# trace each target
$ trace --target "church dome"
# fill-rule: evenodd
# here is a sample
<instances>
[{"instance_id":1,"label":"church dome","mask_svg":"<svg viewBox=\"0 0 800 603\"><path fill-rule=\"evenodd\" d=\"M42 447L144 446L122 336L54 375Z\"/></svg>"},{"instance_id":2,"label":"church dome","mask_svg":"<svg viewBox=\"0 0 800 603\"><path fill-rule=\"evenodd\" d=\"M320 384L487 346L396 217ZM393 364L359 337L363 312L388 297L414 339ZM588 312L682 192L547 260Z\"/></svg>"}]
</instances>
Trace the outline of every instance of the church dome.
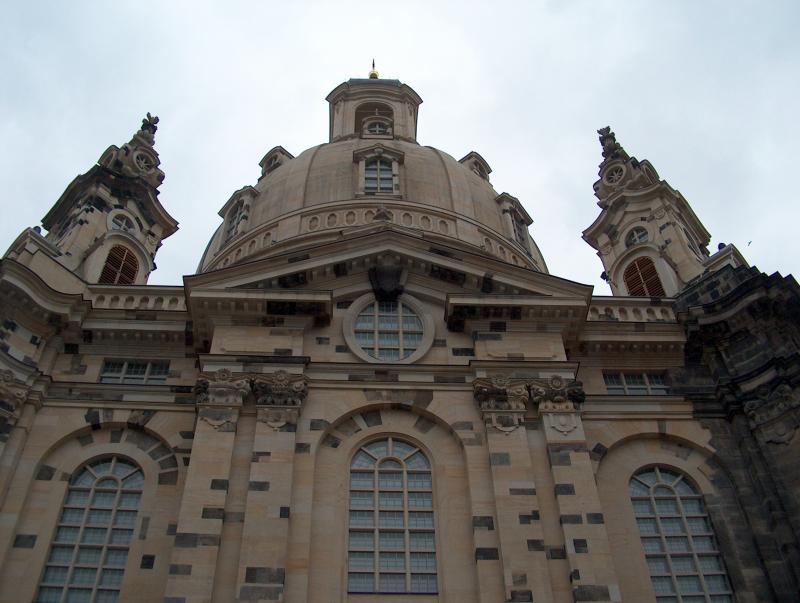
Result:
<instances>
[{"instance_id":1,"label":"church dome","mask_svg":"<svg viewBox=\"0 0 800 603\"><path fill-rule=\"evenodd\" d=\"M489 183L490 166L474 151L459 161L437 149L416 143L416 114L421 99L410 88L395 80L370 79L345 82L327 97L331 105L330 142L310 148L295 157L279 146L273 149L261 160L262 176L256 184L237 191L219 212L224 222L214 234L198 269L201 273L238 263L305 247L367 227L377 219L431 238L441 245L466 246L511 263L547 273L542 255L527 230L532 221L517 199L505 193L499 195Z\"/></svg>"}]
</instances>

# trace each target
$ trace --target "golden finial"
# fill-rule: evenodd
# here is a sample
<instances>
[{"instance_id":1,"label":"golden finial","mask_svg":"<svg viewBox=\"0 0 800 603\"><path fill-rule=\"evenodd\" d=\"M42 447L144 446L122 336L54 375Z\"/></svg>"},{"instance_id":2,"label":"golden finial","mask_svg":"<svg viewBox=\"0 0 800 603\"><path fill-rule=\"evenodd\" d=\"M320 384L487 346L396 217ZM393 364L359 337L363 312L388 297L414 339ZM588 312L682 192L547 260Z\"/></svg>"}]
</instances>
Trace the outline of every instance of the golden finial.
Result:
<instances>
[{"instance_id":1,"label":"golden finial","mask_svg":"<svg viewBox=\"0 0 800 603\"><path fill-rule=\"evenodd\" d=\"M369 73L368 77L370 78L368 79L379 79L379 72L376 70L375 65L375 61L373 58L372 63L372 68Z\"/></svg>"}]
</instances>

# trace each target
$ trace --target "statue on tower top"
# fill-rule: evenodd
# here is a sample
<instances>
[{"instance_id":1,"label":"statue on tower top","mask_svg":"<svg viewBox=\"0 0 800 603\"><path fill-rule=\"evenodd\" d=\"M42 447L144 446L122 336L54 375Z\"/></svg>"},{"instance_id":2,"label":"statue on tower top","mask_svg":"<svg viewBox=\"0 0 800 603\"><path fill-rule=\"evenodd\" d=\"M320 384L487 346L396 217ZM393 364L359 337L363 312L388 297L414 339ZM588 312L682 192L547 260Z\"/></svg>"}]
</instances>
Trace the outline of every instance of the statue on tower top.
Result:
<instances>
[{"instance_id":1,"label":"statue on tower top","mask_svg":"<svg viewBox=\"0 0 800 603\"><path fill-rule=\"evenodd\" d=\"M610 126L607 126L598 130L597 131L602 148L602 155L605 162L615 159L627 160L629 157L621 145L621 144L616 141L616 136L611 130Z\"/></svg>"}]
</instances>

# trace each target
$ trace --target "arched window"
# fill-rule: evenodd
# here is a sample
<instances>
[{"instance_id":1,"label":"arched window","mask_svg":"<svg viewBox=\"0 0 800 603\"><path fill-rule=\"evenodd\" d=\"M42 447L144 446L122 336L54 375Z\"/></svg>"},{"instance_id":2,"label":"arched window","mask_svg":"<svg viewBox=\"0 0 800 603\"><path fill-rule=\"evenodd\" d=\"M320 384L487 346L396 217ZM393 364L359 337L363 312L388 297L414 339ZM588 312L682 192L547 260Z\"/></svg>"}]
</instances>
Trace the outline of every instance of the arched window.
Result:
<instances>
[{"instance_id":1,"label":"arched window","mask_svg":"<svg viewBox=\"0 0 800 603\"><path fill-rule=\"evenodd\" d=\"M348 593L437 593L437 583L431 465L418 447L397 438L383 438L362 446L351 462L350 481L348 567Z\"/></svg>"},{"instance_id":2,"label":"arched window","mask_svg":"<svg viewBox=\"0 0 800 603\"><path fill-rule=\"evenodd\" d=\"M365 162L365 176L364 191L366 194L389 193L393 193L393 184L392 161L384 159L372 159Z\"/></svg>"},{"instance_id":3,"label":"arched window","mask_svg":"<svg viewBox=\"0 0 800 603\"><path fill-rule=\"evenodd\" d=\"M138 270L138 261L134 253L129 249L120 245L115 245L109 252L98 282L101 284L133 284L136 278Z\"/></svg>"},{"instance_id":4,"label":"arched window","mask_svg":"<svg viewBox=\"0 0 800 603\"><path fill-rule=\"evenodd\" d=\"M141 469L131 461L118 455L96 460L82 467L71 478L36 599L36 603L113 603L117 601L134 529L144 481Z\"/></svg>"},{"instance_id":5,"label":"arched window","mask_svg":"<svg viewBox=\"0 0 800 603\"><path fill-rule=\"evenodd\" d=\"M657 272L654 262L649 257L640 257L629 264L622 275L630 296L638 296L665 297L665 292Z\"/></svg>"},{"instance_id":6,"label":"arched window","mask_svg":"<svg viewBox=\"0 0 800 603\"><path fill-rule=\"evenodd\" d=\"M630 479L629 490L654 590L658 603L733 603L733 594L716 541L715 535L698 489L683 475L674 470L662 467L651 467L639 471Z\"/></svg>"},{"instance_id":7,"label":"arched window","mask_svg":"<svg viewBox=\"0 0 800 603\"><path fill-rule=\"evenodd\" d=\"M391 126L393 119L393 111L390 106L382 103L371 102L360 105L356 110L355 115L355 133L381 135L391 133ZM377 122L382 126L376 126L380 131L373 131L369 129Z\"/></svg>"},{"instance_id":8,"label":"arched window","mask_svg":"<svg viewBox=\"0 0 800 603\"><path fill-rule=\"evenodd\" d=\"M416 312L409 305L398 302L380 302L376 300L366 305L356 318L354 329L356 342L366 353L375 358L382 360L398 360L406 358L416 351L421 344L423 336L423 324Z\"/></svg>"}]
</instances>

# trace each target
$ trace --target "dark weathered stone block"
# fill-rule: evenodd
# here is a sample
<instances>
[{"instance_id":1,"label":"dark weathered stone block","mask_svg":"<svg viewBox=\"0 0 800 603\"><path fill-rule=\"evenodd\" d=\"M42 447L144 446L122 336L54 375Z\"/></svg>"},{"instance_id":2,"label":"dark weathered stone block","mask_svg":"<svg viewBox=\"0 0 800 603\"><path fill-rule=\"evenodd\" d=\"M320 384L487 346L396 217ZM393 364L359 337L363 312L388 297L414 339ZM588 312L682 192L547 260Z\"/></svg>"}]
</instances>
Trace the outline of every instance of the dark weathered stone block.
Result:
<instances>
[{"instance_id":1,"label":"dark weathered stone block","mask_svg":"<svg viewBox=\"0 0 800 603\"><path fill-rule=\"evenodd\" d=\"M155 555L149 554L145 554L141 556L140 565L140 569L153 569L155 562Z\"/></svg>"},{"instance_id":2,"label":"dark weathered stone block","mask_svg":"<svg viewBox=\"0 0 800 603\"><path fill-rule=\"evenodd\" d=\"M227 491L229 483L227 479L212 479L210 485L210 489L215 490L222 490Z\"/></svg>"},{"instance_id":3,"label":"dark weathered stone block","mask_svg":"<svg viewBox=\"0 0 800 603\"><path fill-rule=\"evenodd\" d=\"M191 575L192 570L192 566L188 564L170 564L169 569L169 575Z\"/></svg>"},{"instance_id":4,"label":"dark weathered stone block","mask_svg":"<svg viewBox=\"0 0 800 603\"><path fill-rule=\"evenodd\" d=\"M219 507L204 507L202 510L202 519L218 519L220 520L224 518L224 509Z\"/></svg>"},{"instance_id":5,"label":"dark weathered stone block","mask_svg":"<svg viewBox=\"0 0 800 603\"><path fill-rule=\"evenodd\" d=\"M511 464L510 455L509 453L501 452L496 453L490 453L490 464L494 466L503 466Z\"/></svg>"},{"instance_id":6,"label":"dark weathered stone block","mask_svg":"<svg viewBox=\"0 0 800 603\"><path fill-rule=\"evenodd\" d=\"M573 484L566 483L564 484L555 484L554 492L556 496L567 495L575 495L575 488Z\"/></svg>"},{"instance_id":7,"label":"dark weathered stone block","mask_svg":"<svg viewBox=\"0 0 800 603\"><path fill-rule=\"evenodd\" d=\"M248 487L249 491L268 491L270 487L270 482L266 481L250 481Z\"/></svg>"},{"instance_id":8,"label":"dark weathered stone block","mask_svg":"<svg viewBox=\"0 0 800 603\"><path fill-rule=\"evenodd\" d=\"M609 601L610 599L609 590L607 586L601 585L581 585L573 588L573 599L576 603L590 601Z\"/></svg>"},{"instance_id":9,"label":"dark weathered stone block","mask_svg":"<svg viewBox=\"0 0 800 603\"><path fill-rule=\"evenodd\" d=\"M13 546L15 548L34 548L37 540L37 535L27 534L17 534L14 539Z\"/></svg>"},{"instance_id":10,"label":"dark weathered stone block","mask_svg":"<svg viewBox=\"0 0 800 603\"><path fill-rule=\"evenodd\" d=\"M475 548L475 557L476 561L483 560L499 560L499 552L497 548Z\"/></svg>"},{"instance_id":11,"label":"dark weathered stone block","mask_svg":"<svg viewBox=\"0 0 800 603\"><path fill-rule=\"evenodd\" d=\"M473 516L472 523L473 529L479 528L482 529L494 530L494 520L492 516Z\"/></svg>"},{"instance_id":12,"label":"dark weathered stone block","mask_svg":"<svg viewBox=\"0 0 800 603\"><path fill-rule=\"evenodd\" d=\"M526 544L527 542L527 547L528 551L544 551L544 545L543 540L537 539L527 539Z\"/></svg>"}]
</instances>

